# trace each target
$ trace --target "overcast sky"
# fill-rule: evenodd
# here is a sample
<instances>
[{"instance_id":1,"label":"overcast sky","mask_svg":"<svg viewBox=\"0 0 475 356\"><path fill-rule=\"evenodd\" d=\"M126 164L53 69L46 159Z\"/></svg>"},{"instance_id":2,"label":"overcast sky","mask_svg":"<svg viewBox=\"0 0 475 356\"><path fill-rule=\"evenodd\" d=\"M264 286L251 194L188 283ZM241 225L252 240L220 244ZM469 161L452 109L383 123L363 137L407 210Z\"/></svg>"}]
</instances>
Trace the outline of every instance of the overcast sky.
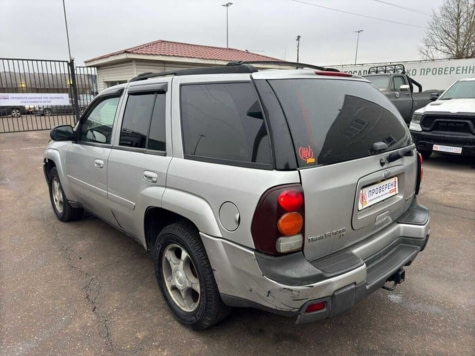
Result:
<instances>
[{"instance_id":1,"label":"overcast sky","mask_svg":"<svg viewBox=\"0 0 475 356\"><path fill-rule=\"evenodd\" d=\"M383 0L232 0L233 5L229 7L229 47L245 50L290 61L296 61L296 36L300 35L300 62L324 65L354 63L357 37L356 30L363 30L359 37L358 63L416 60L422 59L418 51L432 12L440 7L444 0ZM228 1L199 0L65 0L72 54L78 63L105 54L156 40L164 40L222 47L226 47L226 7L220 6ZM0 0L0 58L68 59L62 0Z\"/></svg>"}]
</instances>

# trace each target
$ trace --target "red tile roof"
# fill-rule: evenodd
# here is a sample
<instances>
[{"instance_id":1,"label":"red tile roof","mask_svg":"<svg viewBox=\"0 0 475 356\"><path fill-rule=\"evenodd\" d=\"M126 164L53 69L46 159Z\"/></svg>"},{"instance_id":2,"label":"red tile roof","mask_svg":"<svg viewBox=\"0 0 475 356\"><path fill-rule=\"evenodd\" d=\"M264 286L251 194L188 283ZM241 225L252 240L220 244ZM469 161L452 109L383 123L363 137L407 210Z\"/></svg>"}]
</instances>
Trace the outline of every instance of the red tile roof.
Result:
<instances>
[{"instance_id":1,"label":"red tile roof","mask_svg":"<svg viewBox=\"0 0 475 356\"><path fill-rule=\"evenodd\" d=\"M126 53L134 54L160 56L180 57L202 59L226 61L280 61L280 59L274 58L236 49L198 45L176 42L159 40L122 50L84 61L86 62L90 62Z\"/></svg>"}]
</instances>

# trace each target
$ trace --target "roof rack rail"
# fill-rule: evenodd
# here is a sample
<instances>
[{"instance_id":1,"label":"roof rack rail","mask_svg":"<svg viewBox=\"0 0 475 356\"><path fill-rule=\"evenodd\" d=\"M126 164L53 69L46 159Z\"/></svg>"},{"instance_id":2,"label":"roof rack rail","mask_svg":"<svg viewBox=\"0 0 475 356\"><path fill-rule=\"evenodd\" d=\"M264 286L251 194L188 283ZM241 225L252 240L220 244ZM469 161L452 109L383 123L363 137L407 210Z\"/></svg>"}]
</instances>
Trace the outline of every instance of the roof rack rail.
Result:
<instances>
[{"instance_id":1,"label":"roof rack rail","mask_svg":"<svg viewBox=\"0 0 475 356\"><path fill-rule=\"evenodd\" d=\"M339 70L334 68L330 68L303 63L298 62L280 61L233 61L235 62L230 62L226 65L229 66L246 65L261 64L267 64L283 66L289 66L296 67L296 69L308 68L322 71L326 71L339 72Z\"/></svg>"},{"instance_id":2,"label":"roof rack rail","mask_svg":"<svg viewBox=\"0 0 475 356\"><path fill-rule=\"evenodd\" d=\"M295 66L297 69L302 68L309 68L324 71L340 72L339 70L332 68L328 68L302 63L282 61L237 61L231 62L224 66L203 67L183 69L171 71L157 72L158 73L149 72L143 73L129 80L131 82L139 81L157 77L172 76L197 75L204 74L225 74L248 73L256 72L259 70L252 65L254 64L268 64L284 66Z\"/></svg>"},{"instance_id":3,"label":"roof rack rail","mask_svg":"<svg viewBox=\"0 0 475 356\"><path fill-rule=\"evenodd\" d=\"M406 72L405 68L403 64L392 64L390 65L384 65L372 67L371 66L368 70L368 74L377 74L381 73L396 74L406 74Z\"/></svg>"},{"instance_id":4,"label":"roof rack rail","mask_svg":"<svg viewBox=\"0 0 475 356\"><path fill-rule=\"evenodd\" d=\"M222 74L245 73L251 73L259 71L254 67L247 64L241 64L243 65L229 66L220 66L204 67L183 69L172 71L168 71L160 72L156 73L150 72L143 73L129 80L129 82L133 82L147 79L156 77L171 76L197 75L202 74Z\"/></svg>"}]
</instances>

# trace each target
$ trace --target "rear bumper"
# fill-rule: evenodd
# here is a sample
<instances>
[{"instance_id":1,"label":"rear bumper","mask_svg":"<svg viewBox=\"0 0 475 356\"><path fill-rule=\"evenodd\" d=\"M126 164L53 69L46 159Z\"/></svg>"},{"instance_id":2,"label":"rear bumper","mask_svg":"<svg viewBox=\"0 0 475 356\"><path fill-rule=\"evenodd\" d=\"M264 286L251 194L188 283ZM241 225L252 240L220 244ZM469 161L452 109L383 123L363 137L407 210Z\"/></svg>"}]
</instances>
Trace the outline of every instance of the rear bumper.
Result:
<instances>
[{"instance_id":1,"label":"rear bumper","mask_svg":"<svg viewBox=\"0 0 475 356\"><path fill-rule=\"evenodd\" d=\"M243 307L255 307L288 316L297 316L297 323L304 323L335 316L350 309L354 304L385 284L388 279L402 267L410 264L424 248L429 238L429 215L427 210L415 201L408 212L389 227L379 233L368 242L364 242L326 258L315 261L307 261L301 252L279 257L267 256L234 244L228 241L201 234L223 301L230 306ZM306 313L307 306L324 301L326 307L317 311Z\"/></svg>"}]
</instances>

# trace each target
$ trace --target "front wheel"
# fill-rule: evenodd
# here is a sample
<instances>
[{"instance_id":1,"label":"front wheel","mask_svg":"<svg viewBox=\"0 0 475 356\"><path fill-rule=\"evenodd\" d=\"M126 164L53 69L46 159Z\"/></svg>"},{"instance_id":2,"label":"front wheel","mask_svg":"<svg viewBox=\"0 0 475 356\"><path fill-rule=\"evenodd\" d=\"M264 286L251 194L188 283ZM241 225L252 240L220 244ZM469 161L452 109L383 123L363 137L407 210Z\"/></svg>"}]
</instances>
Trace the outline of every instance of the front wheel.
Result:
<instances>
[{"instance_id":1,"label":"front wheel","mask_svg":"<svg viewBox=\"0 0 475 356\"><path fill-rule=\"evenodd\" d=\"M219 294L212 270L203 245L194 226L187 222L183 221L169 225L164 228L157 238L153 252L156 277L161 291L167 303L177 320L186 325L190 326L195 330L202 330L208 328L222 320L229 313L229 308L224 305Z\"/></svg>"},{"instance_id":2,"label":"front wheel","mask_svg":"<svg viewBox=\"0 0 475 356\"><path fill-rule=\"evenodd\" d=\"M49 190L51 203L55 214L59 220L66 222L79 219L82 215L83 209L79 208L75 208L71 206L66 197L62 188L58 173L55 167L50 170L49 175Z\"/></svg>"}]
</instances>

